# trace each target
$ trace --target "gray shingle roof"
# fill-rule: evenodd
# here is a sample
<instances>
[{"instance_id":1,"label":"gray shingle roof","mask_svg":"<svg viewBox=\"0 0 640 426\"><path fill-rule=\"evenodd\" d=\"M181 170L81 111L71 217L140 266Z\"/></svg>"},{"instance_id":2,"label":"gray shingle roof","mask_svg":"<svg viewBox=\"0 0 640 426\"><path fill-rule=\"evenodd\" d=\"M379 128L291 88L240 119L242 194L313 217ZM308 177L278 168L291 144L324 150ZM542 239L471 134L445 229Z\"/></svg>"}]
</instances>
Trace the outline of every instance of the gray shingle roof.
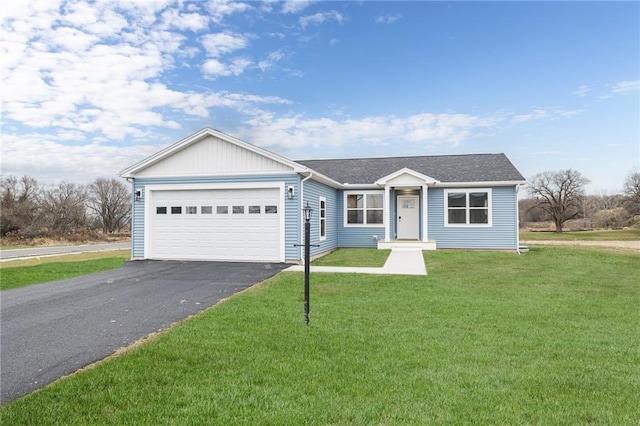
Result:
<instances>
[{"instance_id":1,"label":"gray shingle roof","mask_svg":"<svg viewBox=\"0 0 640 426\"><path fill-rule=\"evenodd\" d=\"M304 160L295 162L303 165L340 183L359 184L372 184L380 179L406 167L410 169L433 178L441 182L487 182L510 181L524 181L525 179L504 154L478 154L456 155L401 157L343 159L317 160Z\"/></svg>"}]
</instances>

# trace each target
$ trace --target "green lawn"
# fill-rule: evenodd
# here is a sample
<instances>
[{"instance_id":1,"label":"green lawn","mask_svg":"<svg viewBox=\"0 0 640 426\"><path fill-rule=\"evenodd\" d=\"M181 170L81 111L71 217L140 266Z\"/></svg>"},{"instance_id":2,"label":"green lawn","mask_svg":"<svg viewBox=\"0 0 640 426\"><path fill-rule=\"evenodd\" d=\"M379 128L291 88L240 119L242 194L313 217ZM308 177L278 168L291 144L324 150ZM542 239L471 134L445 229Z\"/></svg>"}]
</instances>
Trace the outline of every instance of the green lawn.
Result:
<instances>
[{"instance_id":1,"label":"green lawn","mask_svg":"<svg viewBox=\"0 0 640 426\"><path fill-rule=\"evenodd\" d=\"M640 229L626 229L622 230L581 231L556 233L554 232L520 232L520 240L528 241L539 240L586 240L591 241L596 240L619 241L640 241Z\"/></svg>"},{"instance_id":2,"label":"green lawn","mask_svg":"<svg viewBox=\"0 0 640 426\"><path fill-rule=\"evenodd\" d=\"M421 277L343 274L312 274L311 325L303 326L302 273L283 273L194 317L147 344L1 408L2 424L12 425L159 424L284 425L319 424L395 425L416 424L580 424L637 425L640 414L640 309L640 255L579 248L534 247L527 253L447 251L425 252L429 276Z\"/></svg>"},{"instance_id":3,"label":"green lawn","mask_svg":"<svg viewBox=\"0 0 640 426\"><path fill-rule=\"evenodd\" d=\"M19 260L2 263L0 269L0 291L41 283L75 277L101 271L119 268L130 255L130 250L121 250L114 252L101 252L76 255L47 257L40 259L41 264L34 264L38 259Z\"/></svg>"},{"instance_id":4,"label":"green lawn","mask_svg":"<svg viewBox=\"0 0 640 426\"><path fill-rule=\"evenodd\" d=\"M390 253L390 250L380 250L373 248L341 248L312 262L312 265L317 266L363 267L383 267Z\"/></svg>"}]
</instances>

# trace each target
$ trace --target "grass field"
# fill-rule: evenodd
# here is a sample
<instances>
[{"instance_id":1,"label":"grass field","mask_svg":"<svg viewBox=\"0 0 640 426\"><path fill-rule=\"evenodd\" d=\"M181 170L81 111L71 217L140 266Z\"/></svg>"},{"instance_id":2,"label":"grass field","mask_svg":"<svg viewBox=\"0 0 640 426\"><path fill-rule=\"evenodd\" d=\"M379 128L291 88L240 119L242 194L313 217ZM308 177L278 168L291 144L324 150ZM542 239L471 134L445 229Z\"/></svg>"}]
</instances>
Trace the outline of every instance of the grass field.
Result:
<instances>
[{"instance_id":1,"label":"grass field","mask_svg":"<svg viewBox=\"0 0 640 426\"><path fill-rule=\"evenodd\" d=\"M46 282L75 277L101 271L119 268L130 256L130 250L95 252L70 255L33 258L0 263L0 290L6 290Z\"/></svg>"},{"instance_id":2,"label":"grass field","mask_svg":"<svg viewBox=\"0 0 640 426\"><path fill-rule=\"evenodd\" d=\"M640 332L640 255L561 247L532 248L527 254L449 251L424 252L429 272L428 277L316 274L311 277L311 325L303 326L302 303L302 273L283 273L183 323L149 343L0 408L3 425L163 424L170 425L195 424L272 425L325 424L390 425L421 424L601 424L636 425L640 416L640 353L638 343Z\"/></svg>"},{"instance_id":3,"label":"grass field","mask_svg":"<svg viewBox=\"0 0 640 426\"><path fill-rule=\"evenodd\" d=\"M313 266L329 266L352 267L383 267L390 253L390 250L378 250L374 248L343 248L335 251L312 262Z\"/></svg>"},{"instance_id":4,"label":"grass field","mask_svg":"<svg viewBox=\"0 0 640 426\"><path fill-rule=\"evenodd\" d=\"M541 240L569 240L567 241L578 240L593 241L597 240L606 241L640 241L640 229L625 229L623 230L611 230L589 231L561 232L563 233L547 232L524 232L520 231L520 240L528 241Z\"/></svg>"}]
</instances>

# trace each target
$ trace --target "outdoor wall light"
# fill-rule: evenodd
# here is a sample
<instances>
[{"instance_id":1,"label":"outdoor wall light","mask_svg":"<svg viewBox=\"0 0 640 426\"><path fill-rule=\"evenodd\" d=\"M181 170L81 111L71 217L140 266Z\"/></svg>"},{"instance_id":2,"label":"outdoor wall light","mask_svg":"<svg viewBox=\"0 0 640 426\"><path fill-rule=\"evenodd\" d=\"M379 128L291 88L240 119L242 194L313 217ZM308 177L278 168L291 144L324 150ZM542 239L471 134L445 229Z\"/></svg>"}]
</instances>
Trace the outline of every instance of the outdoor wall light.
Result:
<instances>
[{"instance_id":1,"label":"outdoor wall light","mask_svg":"<svg viewBox=\"0 0 640 426\"><path fill-rule=\"evenodd\" d=\"M312 210L313 210L309 205L308 201L307 200L305 207L302 209L305 221L308 222L310 221L311 217Z\"/></svg>"},{"instance_id":2,"label":"outdoor wall light","mask_svg":"<svg viewBox=\"0 0 640 426\"><path fill-rule=\"evenodd\" d=\"M135 201L140 201L142 198L142 194L141 190L136 190L135 193Z\"/></svg>"},{"instance_id":3,"label":"outdoor wall light","mask_svg":"<svg viewBox=\"0 0 640 426\"><path fill-rule=\"evenodd\" d=\"M293 186L289 186L287 190L287 197L288 199L292 199L294 195L294 188Z\"/></svg>"}]
</instances>

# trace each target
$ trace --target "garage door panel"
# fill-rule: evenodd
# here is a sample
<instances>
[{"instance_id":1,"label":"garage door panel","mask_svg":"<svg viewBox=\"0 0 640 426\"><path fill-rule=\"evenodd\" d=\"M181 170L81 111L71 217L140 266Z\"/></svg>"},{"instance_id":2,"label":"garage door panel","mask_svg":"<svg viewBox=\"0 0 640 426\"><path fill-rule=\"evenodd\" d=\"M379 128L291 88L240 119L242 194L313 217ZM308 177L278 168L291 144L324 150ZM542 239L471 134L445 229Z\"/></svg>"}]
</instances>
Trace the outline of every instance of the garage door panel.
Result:
<instances>
[{"instance_id":1,"label":"garage door panel","mask_svg":"<svg viewBox=\"0 0 640 426\"><path fill-rule=\"evenodd\" d=\"M150 257L166 259L187 259L279 261L281 256L280 191L276 188L256 189L169 191L154 191L151 202ZM156 207L167 207L167 214L156 214ZM181 214L171 214L171 207L180 207ZM202 214L202 206L212 213ZM267 209L266 206L274 206L278 213L272 213L273 208ZM234 207L243 213L233 213ZM251 205L251 210L256 213L249 213Z\"/></svg>"}]
</instances>

